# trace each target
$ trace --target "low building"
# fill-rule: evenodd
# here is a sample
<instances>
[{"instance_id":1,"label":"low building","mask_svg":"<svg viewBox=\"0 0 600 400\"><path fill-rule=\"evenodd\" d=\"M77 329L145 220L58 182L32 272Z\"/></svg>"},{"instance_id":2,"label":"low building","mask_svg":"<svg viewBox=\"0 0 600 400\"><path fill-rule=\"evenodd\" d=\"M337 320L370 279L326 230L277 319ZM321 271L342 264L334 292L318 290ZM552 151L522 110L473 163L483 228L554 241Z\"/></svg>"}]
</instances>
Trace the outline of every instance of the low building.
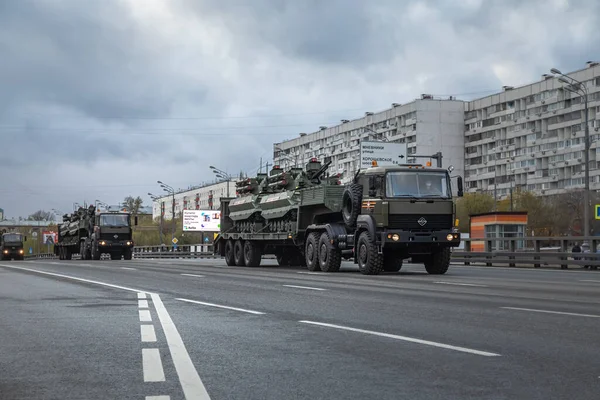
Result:
<instances>
[{"instance_id":1,"label":"low building","mask_svg":"<svg viewBox=\"0 0 600 400\"><path fill-rule=\"evenodd\" d=\"M470 235L471 241L470 246L470 250L476 252L482 252L486 251L486 239L505 239L524 238L528 221L528 216L526 211L521 212L493 212L471 215L470 218ZM495 251L502 250L509 251L511 248L510 240L491 240L492 245L490 250ZM515 249L522 249L525 245L524 241L517 241Z\"/></svg>"},{"instance_id":2,"label":"low building","mask_svg":"<svg viewBox=\"0 0 600 400\"><path fill-rule=\"evenodd\" d=\"M163 218L168 219L172 219L173 204L174 204L175 216L180 217L184 210L220 210L220 197L235 197L235 180L230 180L202 186L178 192L173 195L170 194L153 201L152 212L152 219L160 218L162 209Z\"/></svg>"}]
</instances>

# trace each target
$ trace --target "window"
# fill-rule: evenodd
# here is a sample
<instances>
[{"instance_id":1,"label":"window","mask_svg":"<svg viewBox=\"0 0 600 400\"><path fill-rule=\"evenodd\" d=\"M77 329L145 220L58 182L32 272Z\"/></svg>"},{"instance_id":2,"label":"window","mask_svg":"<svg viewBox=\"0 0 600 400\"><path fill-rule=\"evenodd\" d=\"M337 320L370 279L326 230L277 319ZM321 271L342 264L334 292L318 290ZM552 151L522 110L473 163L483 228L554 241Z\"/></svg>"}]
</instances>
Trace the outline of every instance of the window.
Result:
<instances>
[{"instance_id":1,"label":"window","mask_svg":"<svg viewBox=\"0 0 600 400\"><path fill-rule=\"evenodd\" d=\"M3 240L4 243L8 243L21 242L22 240L22 236L21 234L13 233L7 233L2 236Z\"/></svg>"},{"instance_id":2,"label":"window","mask_svg":"<svg viewBox=\"0 0 600 400\"><path fill-rule=\"evenodd\" d=\"M100 214L99 226L116 227L125 227L129 226L129 215L123 214Z\"/></svg>"},{"instance_id":3,"label":"window","mask_svg":"<svg viewBox=\"0 0 600 400\"><path fill-rule=\"evenodd\" d=\"M386 174L386 197L390 198L409 197L451 197L451 192L448 177L446 173L434 172L390 172Z\"/></svg>"}]
</instances>

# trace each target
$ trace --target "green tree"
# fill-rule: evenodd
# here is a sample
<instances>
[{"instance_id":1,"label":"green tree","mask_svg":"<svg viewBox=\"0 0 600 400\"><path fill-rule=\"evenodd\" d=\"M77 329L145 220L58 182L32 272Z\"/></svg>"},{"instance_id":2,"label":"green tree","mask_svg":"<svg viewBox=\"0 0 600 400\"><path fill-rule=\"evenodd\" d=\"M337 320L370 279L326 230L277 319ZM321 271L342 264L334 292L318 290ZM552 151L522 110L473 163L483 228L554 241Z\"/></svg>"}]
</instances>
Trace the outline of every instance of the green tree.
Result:
<instances>
[{"instance_id":1,"label":"green tree","mask_svg":"<svg viewBox=\"0 0 600 400\"><path fill-rule=\"evenodd\" d=\"M139 211L143 204L143 200L139 195L135 198L131 196L126 196L123 202L126 207L131 211L133 215L137 215Z\"/></svg>"},{"instance_id":2,"label":"green tree","mask_svg":"<svg viewBox=\"0 0 600 400\"><path fill-rule=\"evenodd\" d=\"M470 229L469 224L469 215L484 213L493 211L494 205L494 197L486 193L465 193L463 197L458 199L456 203L456 215L459 220L459 228L461 232L469 232Z\"/></svg>"}]
</instances>

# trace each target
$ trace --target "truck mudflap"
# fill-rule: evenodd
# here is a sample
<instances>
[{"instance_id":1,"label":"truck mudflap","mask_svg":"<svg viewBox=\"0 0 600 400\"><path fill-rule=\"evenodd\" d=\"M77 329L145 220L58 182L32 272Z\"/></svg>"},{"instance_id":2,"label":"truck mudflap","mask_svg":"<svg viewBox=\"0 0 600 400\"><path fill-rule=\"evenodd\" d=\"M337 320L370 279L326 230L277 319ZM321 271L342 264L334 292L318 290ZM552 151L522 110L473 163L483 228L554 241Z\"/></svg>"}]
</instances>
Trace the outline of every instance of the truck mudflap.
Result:
<instances>
[{"instance_id":1,"label":"truck mudflap","mask_svg":"<svg viewBox=\"0 0 600 400\"><path fill-rule=\"evenodd\" d=\"M396 230L387 230L380 233L381 247L406 247L410 245L418 244L422 245L429 244L438 247L457 247L460 245L461 239L460 233L451 231L415 232Z\"/></svg>"}]
</instances>

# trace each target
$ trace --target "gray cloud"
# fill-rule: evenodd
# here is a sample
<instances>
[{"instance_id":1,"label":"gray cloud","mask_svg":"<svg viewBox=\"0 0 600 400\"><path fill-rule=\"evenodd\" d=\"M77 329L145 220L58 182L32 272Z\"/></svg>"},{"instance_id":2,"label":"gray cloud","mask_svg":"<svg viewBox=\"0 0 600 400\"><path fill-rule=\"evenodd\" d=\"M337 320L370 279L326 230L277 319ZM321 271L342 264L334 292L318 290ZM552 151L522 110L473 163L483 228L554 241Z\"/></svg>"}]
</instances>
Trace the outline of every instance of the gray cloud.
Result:
<instances>
[{"instance_id":1,"label":"gray cloud","mask_svg":"<svg viewBox=\"0 0 600 400\"><path fill-rule=\"evenodd\" d=\"M113 203L130 194L141 195L156 190L157 178L182 188L214 178L207 166L212 164L235 174L241 169L251 172L271 156L271 144L349 118L388 107L391 102L408 102L422 93L455 94L464 99L484 95L506 84L516 85L537 79L552 66L566 71L580 68L597 53L599 4L593 0L505 1L380 1L186 0L164 1L160 0L80 1L21 0L0 2L0 136L1 140L0 181L10 184L0 190L0 206L11 215L25 215L39 208L68 209L71 202L97 198Z\"/></svg>"}]
</instances>

